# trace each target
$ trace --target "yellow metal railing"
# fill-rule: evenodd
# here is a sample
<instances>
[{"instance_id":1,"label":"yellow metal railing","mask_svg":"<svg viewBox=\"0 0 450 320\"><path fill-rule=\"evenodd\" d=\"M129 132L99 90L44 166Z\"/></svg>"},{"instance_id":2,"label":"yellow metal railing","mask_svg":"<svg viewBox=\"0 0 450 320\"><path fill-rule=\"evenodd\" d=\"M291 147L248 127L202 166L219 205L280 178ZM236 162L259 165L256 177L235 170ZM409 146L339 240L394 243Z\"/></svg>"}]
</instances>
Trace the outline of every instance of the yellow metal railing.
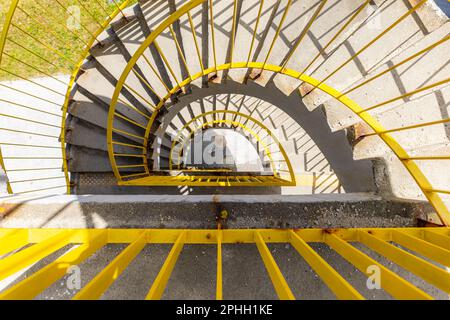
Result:
<instances>
[{"instance_id":1,"label":"yellow metal railing","mask_svg":"<svg viewBox=\"0 0 450 320\"><path fill-rule=\"evenodd\" d=\"M444 269L450 266L450 228L444 228L376 228L374 229L295 229L214 230L102 229L0 229L0 255L10 254L0 260L0 280L13 275L59 250L66 247L66 252L55 260L46 263L38 270L30 274L24 279L8 287L0 293L0 299L32 299L65 275L70 266L79 265L106 245L128 244L125 248L71 298L76 299L99 299L141 252L147 246L158 244L172 244L172 248L168 254L153 283L149 283L146 299L159 299L164 296L165 289L185 245L207 245L216 246L216 299L228 298L223 292L223 265L222 247L240 244L255 244L276 293L280 299L302 298L302 292L294 294L289 285L270 249L270 245L276 243L287 243L301 256L338 299L367 299L317 251L310 244L323 243L343 258L367 277L372 276L374 266L379 270L381 288L392 297L398 299L432 299L431 294L419 288L375 259L366 251L361 251L354 244L359 243L444 292L450 293L450 273ZM146 282L145 274L142 274L142 281ZM67 246L77 245L73 249Z\"/></svg>"},{"instance_id":2,"label":"yellow metal railing","mask_svg":"<svg viewBox=\"0 0 450 320\"><path fill-rule=\"evenodd\" d=\"M450 213L440 196L450 191L434 188L416 162L417 158L413 158L396 140L391 134L399 131L447 123L450 119L440 119L435 121L398 128L386 129L369 112L379 107L426 90L430 90L449 82L450 78L445 79L390 99L373 106L363 106L364 101L357 102L348 97L347 94L366 85L382 75L423 54L447 42L450 37L446 36L426 48L418 51L406 59L370 78L353 88L343 93L326 84L327 80L341 71L347 65L393 30L403 21L423 5L428 0L422 0L403 14L371 40L366 43L349 58L322 79L315 79L305 73L319 57L314 57L301 72L287 67L288 62L300 45L304 37L315 21L326 2L322 1L304 28L299 33L299 37L285 62L280 65L270 64L270 57L273 50L279 42L279 36L286 16L290 8L290 0L283 10L282 15L265 56L261 61L252 61L255 39L261 23L261 14L264 3L261 1L258 15L255 22L255 26L249 52L243 57L237 57L234 48L236 35L240 32L234 15L230 35L230 55L222 65L217 60L214 18L214 10L211 0L209 4L212 50L210 56L214 57L212 65L205 65L198 43L192 16L205 0L192 0L175 12L159 25L142 43L128 63L118 82L111 102L108 123L108 144L110 161L119 184L123 182L123 177L114 155L114 145L119 143L114 141L112 133L117 130L114 126L116 115L115 109L118 101L122 99L120 94L122 87L129 87L127 83L131 72L136 64L147 64L151 70L156 71L150 60L146 55L149 46L155 45L162 57L167 68L176 84L171 88L159 77L154 78L155 82L148 85L153 88L162 84L167 92L156 92L163 97L157 105L149 104L148 108L154 110L147 124L145 134L141 138L142 144L131 148L140 148L142 155L146 155L147 145L154 122L162 108L166 108L166 103L168 99L177 94L194 81L205 76L216 78L219 72L234 69L260 70L256 79L265 71L292 78L308 84L312 87L308 94L317 88L340 102L353 112L374 131L368 135L377 135L395 154L401 161L423 192L425 196L434 207L445 225L450 225ZM185 23L191 31L195 50L191 56L197 55L198 61L197 71L190 65L188 78L180 79L166 58L158 42L161 35L169 34L172 27L175 22ZM329 47L360 13L363 12L369 1L364 1L358 6L353 14L348 17L344 24L334 35L324 48ZM426 158L425 154L420 160L450 159L447 155ZM151 173L142 173L149 175L145 178L150 181ZM188 60L188 56L182 55L184 61ZM233 11L236 15L236 0ZM128 180L127 184L132 185L132 180Z\"/></svg>"},{"instance_id":3,"label":"yellow metal railing","mask_svg":"<svg viewBox=\"0 0 450 320\"><path fill-rule=\"evenodd\" d=\"M70 95L77 77L82 70L81 66L88 55L91 47L98 41L98 37L110 24L118 14L123 14L122 10L132 2L128 0L119 2L113 1L110 6L97 0L87 7L82 1L55 0L53 6L48 6L38 1L12 0L3 25L0 41L0 67L1 79L12 81L9 83L1 82L0 87L18 94L14 99L8 100L2 99L0 103L10 105L11 110L1 113L1 118L10 120L14 129L3 126L0 131L10 132L9 141L0 141L1 155L1 165L7 176L7 192L16 194L41 192L70 193L70 185L65 146L65 125ZM31 116L15 114L20 109L31 110L46 115L50 115L57 118L46 121L37 120ZM36 175L29 178L23 178L24 173L35 171L49 171L54 172L47 176ZM80 28L71 28L62 17L74 19ZM20 80L33 87L33 90L23 90L15 80ZM79 17L70 10L70 4L81 7L81 13ZM52 73L71 73L70 79L55 77ZM36 76L43 76L53 80L53 83L42 83ZM34 131L21 129L31 125L38 125ZM27 143L15 142L27 139ZM49 181L54 183L44 187ZM30 101L22 104L21 100ZM61 170L62 174L55 174ZM22 177L17 180L16 175Z\"/></svg>"}]
</instances>

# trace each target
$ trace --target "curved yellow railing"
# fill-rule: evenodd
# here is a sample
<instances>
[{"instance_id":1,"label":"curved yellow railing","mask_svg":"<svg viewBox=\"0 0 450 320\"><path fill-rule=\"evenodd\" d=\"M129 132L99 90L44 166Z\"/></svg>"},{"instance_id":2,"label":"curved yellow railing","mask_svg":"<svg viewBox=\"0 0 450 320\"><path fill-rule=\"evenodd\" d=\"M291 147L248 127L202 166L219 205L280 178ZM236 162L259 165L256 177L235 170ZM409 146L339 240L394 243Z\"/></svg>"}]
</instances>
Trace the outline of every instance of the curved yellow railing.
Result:
<instances>
[{"instance_id":1,"label":"curved yellow railing","mask_svg":"<svg viewBox=\"0 0 450 320\"><path fill-rule=\"evenodd\" d=\"M82 70L82 65L89 54L89 50L98 40L99 35L106 29L117 15L121 13L124 18L123 10L133 1L126 0L120 3L113 0L111 5L102 4L102 0L97 0L88 7L78 0L72 4L80 7L81 13L80 17L76 16L70 9L69 4L64 0L54 0L54 8L47 7L38 1L34 2L19 0L12 0L4 22L0 40L0 70L7 75L9 80L22 80L39 88L39 94L32 94L14 87L2 84L1 86L19 93L34 103L38 102L60 106L61 114L50 114L62 118L59 126L54 123L42 122L25 116L16 116L12 113L1 114L0 117L60 129L60 135L51 135L44 132L28 131L20 129L15 130L4 128L0 129L11 133L11 137L22 134L53 139L43 146L36 143L25 144L0 141L0 148L4 146L15 147L19 150L14 153L26 154L18 156L6 156L0 152L0 163L7 176L6 182L8 193L21 194L64 189L66 193L70 194L70 180L68 171L65 141L65 126L70 96L77 77ZM49 170L62 170L64 175L10 181L10 172L32 172ZM66 87L65 94L50 85L42 84L30 78L36 76L46 76ZM62 16L66 15L79 25L78 30L69 28L65 21L61 21L59 16L55 16L55 9L60 10ZM51 75L44 68L42 64L54 72L72 72L68 81L62 80ZM28 167L11 169L5 164L5 160L20 161L28 161ZM13 101L1 101L18 107L49 114L44 108L35 108ZM52 180L60 180L64 179L65 183L57 186L43 187L39 185ZM58 166L48 167L41 167L40 163L47 160L59 162ZM48 93L62 97L64 102L56 103L47 97ZM36 188L30 186L16 190L15 185L24 183L38 184ZM60 150L61 155L43 156L50 150ZM33 152L21 152L27 148L32 148L42 152L36 156ZM65 39L57 31L63 31L71 38ZM15 62L6 64L4 56ZM40 11L46 17L45 21L39 15ZM54 142L55 138L60 140L59 146ZM27 57L32 57L37 60L27 61ZM62 69L56 60L65 65ZM28 69L17 68L18 65ZM30 22L26 26L24 21Z\"/></svg>"},{"instance_id":2,"label":"curved yellow railing","mask_svg":"<svg viewBox=\"0 0 450 320\"><path fill-rule=\"evenodd\" d=\"M237 18L234 14L230 39L231 45L231 52L227 62L219 65L216 59L212 0L209 2L210 6L213 52L214 59L211 66L205 65L201 55L191 12L207 0L192 0L171 15L155 29L142 43L135 53L122 73L111 101L108 122L108 147L110 160L114 173L120 185L124 177L116 163L114 152L114 144L113 135L116 116L115 108L119 98L122 87L128 87L127 80L134 66L139 62L146 63L154 70L144 53L150 45L154 45L162 57L166 66L176 83L171 89L166 86L167 92L157 105L149 105L150 109L154 110L147 124L145 135L142 139L142 144L133 146L142 150L142 155L146 159L147 145L153 124L160 110L164 107L169 98L177 94L194 81L205 76L216 77L217 72L234 69L261 70L259 76L264 71L287 76L301 81L308 84L314 89L319 89L340 102L353 112L373 130L373 135L377 135L397 156L416 182L434 208L445 225L450 225L450 214L439 194L449 194L450 190L439 190L434 188L415 162L418 158L423 160L450 159L448 156L434 157L411 157L405 150L392 136L392 132L445 123L450 119L443 119L428 123L418 124L411 126L387 130L368 112L381 106L425 90L429 90L450 81L450 78L407 93L371 107L363 107L346 95L349 91L343 93L326 84L327 80L341 70L359 55L393 29L401 22L415 12L426 0L420 1L359 50L322 80L312 78L305 73L308 68L299 71L287 68L287 60L281 65L274 65L269 62L269 58L278 38L286 14L289 8L287 4L264 61L250 61L258 25L260 21L261 9L255 23L255 29L247 60L237 61L233 54L234 41L238 27L236 22ZM200 71L194 73L190 70L187 78L179 80L174 70L170 65L157 41L162 33L173 34L173 24L182 18L187 21L192 33ZM391 70L447 41L448 35L431 46L394 65ZM298 48L303 38L303 34L310 28L323 6L320 6L298 38L297 42L294 46L294 50ZM349 19L353 19L357 14L361 12L368 1L365 1ZM359 88L388 71L384 71L362 84ZM348 26L347 22L332 39L330 43ZM175 35L173 40L179 50ZM133 185L132 181L127 181L128 185ZM184 63L187 57L182 55ZM234 4L236 9L236 0ZM152 90L152 86L148 84ZM292 54L287 59L291 58Z\"/></svg>"},{"instance_id":3,"label":"curved yellow railing","mask_svg":"<svg viewBox=\"0 0 450 320\"><path fill-rule=\"evenodd\" d=\"M173 152L177 144L181 144L176 159L180 159L181 155L181 151L188 140L186 139L179 142L181 133L185 129L189 129L190 136L203 128L211 126L215 124L230 124L243 129L256 139L262 146L266 154L270 161L271 167L275 176L280 176L280 173L274 160L270 148L260 136L256 131L251 128L245 123L229 119L222 119L203 122L192 130L190 128L191 123L197 124L196 122L209 115L224 114L229 114L243 118L250 121L262 130L264 130L269 137L274 141L278 149L274 151L281 153L283 160L287 167L290 180L290 184L295 185L295 174L290 161L282 145L277 138L263 123L252 117L243 113L229 110L215 110L203 113L194 117L181 128L173 140L169 157L169 165L170 170L173 170ZM178 162L177 169L180 169L180 165Z\"/></svg>"}]
</instances>

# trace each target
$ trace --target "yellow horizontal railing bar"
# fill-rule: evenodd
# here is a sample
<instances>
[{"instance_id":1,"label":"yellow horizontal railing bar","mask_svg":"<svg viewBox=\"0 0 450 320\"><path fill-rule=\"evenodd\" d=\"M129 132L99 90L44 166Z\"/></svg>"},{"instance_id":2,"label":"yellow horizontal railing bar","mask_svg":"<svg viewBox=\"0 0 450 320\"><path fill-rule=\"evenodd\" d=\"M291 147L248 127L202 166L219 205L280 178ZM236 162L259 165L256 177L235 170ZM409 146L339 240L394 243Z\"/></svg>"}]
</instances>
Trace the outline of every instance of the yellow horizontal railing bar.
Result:
<instances>
[{"instance_id":1,"label":"yellow horizontal railing bar","mask_svg":"<svg viewBox=\"0 0 450 320\"><path fill-rule=\"evenodd\" d=\"M6 88L20 93L46 102L54 105L60 107L60 104L56 103L55 102L29 93L13 87L5 85L6 84L0 83L0 87L1 86Z\"/></svg>"},{"instance_id":2,"label":"yellow horizontal railing bar","mask_svg":"<svg viewBox=\"0 0 450 320\"><path fill-rule=\"evenodd\" d=\"M382 255L398 265L415 274L430 283L444 291L450 294L450 273L432 264L409 253L379 238L364 231L359 231L360 242L376 252Z\"/></svg>"},{"instance_id":3,"label":"yellow horizontal railing bar","mask_svg":"<svg viewBox=\"0 0 450 320\"><path fill-rule=\"evenodd\" d=\"M25 268L58 250L70 243L70 239L74 232L72 231L61 231L56 235L42 242L35 244L1 260L0 261L0 281L11 275Z\"/></svg>"},{"instance_id":4,"label":"yellow horizontal railing bar","mask_svg":"<svg viewBox=\"0 0 450 320\"><path fill-rule=\"evenodd\" d=\"M65 176L57 176L53 177L47 177L31 179L18 180L14 181L9 181L10 184L17 183L29 182L36 181L47 180L51 180L65 178Z\"/></svg>"},{"instance_id":5,"label":"yellow horizontal railing bar","mask_svg":"<svg viewBox=\"0 0 450 320\"><path fill-rule=\"evenodd\" d=\"M38 58L43 61L44 61L49 64L55 67L55 68L59 68L54 63L43 57L37 53L33 51L32 50L27 48L21 44L8 37L7 36L7 40L14 44L15 45L30 53Z\"/></svg>"},{"instance_id":6,"label":"yellow horizontal railing bar","mask_svg":"<svg viewBox=\"0 0 450 320\"><path fill-rule=\"evenodd\" d=\"M25 194L30 193L43 191L57 189L61 188L65 188L67 186L65 185L58 185L60 186L56 186L43 188L29 190L17 192L14 194ZM60 169L62 169L61 167Z\"/></svg>"},{"instance_id":7,"label":"yellow horizontal railing bar","mask_svg":"<svg viewBox=\"0 0 450 320\"><path fill-rule=\"evenodd\" d=\"M410 156L407 158L401 158L402 161L417 160L450 160L450 156Z\"/></svg>"},{"instance_id":8,"label":"yellow horizontal railing bar","mask_svg":"<svg viewBox=\"0 0 450 320\"><path fill-rule=\"evenodd\" d=\"M233 63L233 58L235 43L237 28L237 0L233 0L233 12L232 23L232 27L230 35L230 51L229 62L231 66ZM203 66L202 68L202 72L204 70Z\"/></svg>"},{"instance_id":9,"label":"yellow horizontal railing bar","mask_svg":"<svg viewBox=\"0 0 450 320\"><path fill-rule=\"evenodd\" d=\"M59 160L63 158L61 157L44 157L46 156L40 157L36 157L18 156L5 156L7 157L3 157L3 159L7 159L22 160Z\"/></svg>"},{"instance_id":10,"label":"yellow horizontal railing bar","mask_svg":"<svg viewBox=\"0 0 450 320\"><path fill-rule=\"evenodd\" d=\"M111 17L108 11L104 5L101 0L95 0L95 1L105 14L110 18L111 18Z\"/></svg>"},{"instance_id":11,"label":"yellow horizontal railing bar","mask_svg":"<svg viewBox=\"0 0 450 320\"><path fill-rule=\"evenodd\" d=\"M431 243L423 240L410 234L404 233L400 230L396 230L392 231L392 240L404 247L414 251L445 266L450 267L450 250L441 247Z\"/></svg>"},{"instance_id":12,"label":"yellow horizontal railing bar","mask_svg":"<svg viewBox=\"0 0 450 320\"><path fill-rule=\"evenodd\" d=\"M365 134L364 136L381 135L388 133L397 132L401 131L414 129L424 127L440 124L446 123L450 122L450 118L446 118L448 119L443 119L435 121L427 122L413 125L407 126L391 129L380 131L378 132Z\"/></svg>"},{"instance_id":13,"label":"yellow horizontal railing bar","mask_svg":"<svg viewBox=\"0 0 450 320\"><path fill-rule=\"evenodd\" d=\"M143 154L135 154L119 153L115 153L114 156L119 157L137 157L141 158L146 156Z\"/></svg>"},{"instance_id":14,"label":"yellow horizontal railing bar","mask_svg":"<svg viewBox=\"0 0 450 320\"><path fill-rule=\"evenodd\" d=\"M185 244L217 244L218 229L108 229L108 243L132 243L143 230L148 232L147 244L174 244L181 233L186 232ZM448 237L450 236L450 227L412 227L410 228L339 228L325 229L321 228L299 229L292 229L297 234L307 243L326 243L326 236L330 234L335 235L345 242L359 242L358 231L372 232L380 239L387 241L392 241L392 230L400 230L405 233L416 236L429 232ZM222 229L222 244L244 243L255 244L254 231L259 231L266 243L290 243L290 229ZM82 231L78 229L35 228L23 229L13 229L16 230L26 230L29 235L29 242L34 243L38 243L46 240L51 236L58 234L61 230L74 231ZM104 229L82 229L83 233L75 234L71 241L74 243L84 243L87 236L93 236ZM7 235L12 229L5 228L0 228L0 235Z\"/></svg>"},{"instance_id":15,"label":"yellow horizontal railing bar","mask_svg":"<svg viewBox=\"0 0 450 320\"><path fill-rule=\"evenodd\" d=\"M43 167L32 167L34 168L29 168L11 169L7 171L12 172L27 171L31 171L48 170L58 170L62 168L60 167L47 167L41 168Z\"/></svg>"},{"instance_id":16,"label":"yellow horizontal railing bar","mask_svg":"<svg viewBox=\"0 0 450 320\"><path fill-rule=\"evenodd\" d=\"M450 190L436 189L425 189L426 192L435 193L437 193L450 194Z\"/></svg>"},{"instance_id":17,"label":"yellow horizontal railing bar","mask_svg":"<svg viewBox=\"0 0 450 320\"><path fill-rule=\"evenodd\" d=\"M133 88L125 83L124 84L124 85L127 89L131 91L138 97L142 100L153 109L155 108L155 107L151 101L150 101L141 94L138 92Z\"/></svg>"},{"instance_id":18,"label":"yellow horizontal railing bar","mask_svg":"<svg viewBox=\"0 0 450 320\"><path fill-rule=\"evenodd\" d=\"M19 300L32 299L54 283L56 281L66 275L68 270L72 266L78 265L81 263L101 248L107 243L107 231L103 230L100 234L95 234L85 243L67 252L55 260L31 275L27 276L27 278L4 291L0 293L0 300Z\"/></svg>"},{"instance_id":19,"label":"yellow horizontal railing bar","mask_svg":"<svg viewBox=\"0 0 450 320\"><path fill-rule=\"evenodd\" d=\"M359 7L354 13L339 30L327 43L327 44L323 46L312 60L308 64L303 70L301 73L304 74L317 60L329 47L342 33L356 18L367 6L371 0L365 0L365 2L361 5Z\"/></svg>"},{"instance_id":20,"label":"yellow horizontal railing bar","mask_svg":"<svg viewBox=\"0 0 450 320\"><path fill-rule=\"evenodd\" d=\"M3 54L5 56L15 61L19 62L19 63L28 67L47 77L52 79L64 85L67 85L67 83L66 83L44 71L43 71L36 67L27 63L26 62L15 57L4 51Z\"/></svg>"},{"instance_id":21,"label":"yellow horizontal railing bar","mask_svg":"<svg viewBox=\"0 0 450 320\"><path fill-rule=\"evenodd\" d=\"M0 102L3 102L28 109L39 112L47 114L58 117L62 117L60 116L62 115L54 113L44 110L32 107L19 103L8 100L2 99L0 99Z\"/></svg>"},{"instance_id":22,"label":"yellow horizontal railing bar","mask_svg":"<svg viewBox=\"0 0 450 320\"><path fill-rule=\"evenodd\" d=\"M74 67L76 63L75 61L67 57L62 53L58 50L54 48L46 43L40 40L14 23L11 23L11 27L12 26L19 30L35 41L54 53L67 62L68 62L70 67Z\"/></svg>"},{"instance_id":23,"label":"yellow horizontal railing bar","mask_svg":"<svg viewBox=\"0 0 450 320\"><path fill-rule=\"evenodd\" d=\"M377 266L380 271L380 275L382 280L381 283L382 288L392 296L397 299L432 300L431 296L419 289L376 261L334 234L326 234L324 236L324 242L345 259L353 265L365 275L368 276L367 271L369 266Z\"/></svg>"},{"instance_id":24,"label":"yellow horizontal railing bar","mask_svg":"<svg viewBox=\"0 0 450 320\"><path fill-rule=\"evenodd\" d=\"M287 5L286 3L285 9L282 16L277 28L275 34L269 47L266 56L262 65L261 72L264 70L274 47L282 28L292 3L292 0L288 0Z\"/></svg>"},{"instance_id":25,"label":"yellow horizontal railing bar","mask_svg":"<svg viewBox=\"0 0 450 320\"><path fill-rule=\"evenodd\" d=\"M124 120L128 122L144 129L146 129L146 127L135 121L127 117L116 112L115 115L115 116Z\"/></svg>"},{"instance_id":26,"label":"yellow horizontal railing bar","mask_svg":"<svg viewBox=\"0 0 450 320\"><path fill-rule=\"evenodd\" d=\"M115 141L111 141L111 144L119 145L124 146L135 148L146 149L143 146L137 145L126 143L119 142Z\"/></svg>"},{"instance_id":27,"label":"yellow horizontal railing bar","mask_svg":"<svg viewBox=\"0 0 450 320\"><path fill-rule=\"evenodd\" d=\"M118 11L120 11L121 14L123 18L127 20L127 18L122 9L118 4L117 1L113 0L111 0L114 4L116 7Z\"/></svg>"},{"instance_id":28,"label":"yellow horizontal railing bar","mask_svg":"<svg viewBox=\"0 0 450 320\"><path fill-rule=\"evenodd\" d=\"M0 70L14 76L23 80L31 83L35 85L43 88L54 93L64 97L64 94L61 93L48 87L48 86L43 85L31 80L19 75L15 73L0 67Z\"/></svg>"},{"instance_id":29,"label":"yellow horizontal railing bar","mask_svg":"<svg viewBox=\"0 0 450 320\"><path fill-rule=\"evenodd\" d=\"M143 164L139 164L137 165L121 165L116 167L119 168L133 168L140 167L144 167L147 165Z\"/></svg>"},{"instance_id":30,"label":"yellow horizontal railing bar","mask_svg":"<svg viewBox=\"0 0 450 320\"><path fill-rule=\"evenodd\" d=\"M408 62L417 57L430 51L434 48L444 43L450 39L450 35L447 35L440 40L425 48L419 51L398 63L397 63L383 71L373 76L354 87L341 94L343 95L347 95L357 89L360 88L368 83L369 83L387 73L391 71Z\"/></svg>"},{"instance_id":31,"label":"yellow horizontal railing bar","mask_svg":"<svg viewBox=\"0 0 450 320\"><path fill-rule=\"evenodd\" d=\"M305 37L318 16L326 4L328 0L321 0L320 4L311 17L306 25L301 32L300 35L296 41L295 45L290 49L290 52L284 63L280 67L285 68L296 51Z\"/></svg>"},{"instance_id":32,"label":"yellow horizontal railing bar","mask_svg":"<svg viewBox=\"0 0 450 320\"><path fill-rule=\"evenodd\" d=\"M254 231L255 242L264 264L267 271L269 275L275 290L280 300L294 300L295 298L279 268L270 252L270 251L261 235L258 231Z\"/></svg>"},{"instance_id":33,"label":"yellow horizontal railing bar","mask_svg":"<svg viewBox=\"0 0 450 320\"><path fill-rule=\"evenodd\" d=\"M216 46L214 18L213 5L213 0L209 0L209 16L211 33L212 49L214 65L217 73L217 61ZM262 3L265 0L261 0Z\"/></svg>"},{"instance_id":34,"label":"yellow horizontal railing bar","mask_svg":"<svg viewBox=\"0 0 450 320\"><path fill-rule=\"evenodd\" d=\"M195 29L191 14L190 15L190 11L187 11L187 13L190 29L193 39L194 45L196 50L197 56L201 70L202 73L204 73L204 65L202 59L201 54L198 43ZM175 78L177 85L180 86L179 80ZM154 43L156 44L156 40Z\"/></svg>"},{"instance_id":35,"label":"yellow horizontal railing bar","mask_svg":"<svg viewBox=\"0 0 450 320\"><path fill-rule=\"evenodd\" d=\"M13 251L21 248L28 244L28 233L26 229L18 229L16 230L10 230L10 232L5 236L0 238L0 256L2 256L9 253Z\"/></svg>"},{"instance_id":36,"label":"yellow horizontal railing bar","mask_svg":"<svg viewBox=\"0 0 450 320\"><path fill-rule=\"evenodd\" d=\"M360 113L369 111L380 107L385 105L415 94L418 93L425 91L446 83L450 82L450 78L448 78L437 82L418 89L409 92L393 98L382 102L370 107L364 109L360 111Z\"/></svg>"},{"instance_id":37,"label":"yellow horizontal railing bar","mask_svg":"<svg viewBox=\"0 0 450 320\"><path fill-rule=\"evenodd\" d=\"M297 234L291 230L290 232L291 240L291 244L296 250L311 267L336 296L337 298L342 299L361 300L365 298L354 288L331 266L312 248Z\"/></svg>"},{"instance_id":38,"label":"yellow horizontal railing bar","mask_svg":"<svg viewBox=\"0 0 450 320\"><path fill-rule=\"evenodd\" d=\"M55 125L44 122L33 120L26 118L5 114L0 113L0 117L5 117L20 120L32 123L41 124L39 125L44 125L56 128L60 128L60 126L59 125Z\"/></svg>"},{"instance_id":39,"label":"yellow horizontal railing bar","mask_svg":"<svg viewBox=\"0 0 450 320\"><path fill-rule=\"evenodd\" d=\"M154 74L160 82L164 87L169 94L170 90L165 82L161 77L158 72L148 59L145 54L142 54L142 56L144 59L144 60L150 68Z\"/></svg>"},{"instance_id":40,"label":"yellow horizontal railing bar","mask_svg":"<svg viewBox=\"0 0 450 320\"><path fill-rule=\"evenodd\" d=\"M146 297L146 300L157 300L161 298L163 294L168 281L179 256L183 248L184 244L186 240L186 231L182 231L179 235L172 248L161 269L153 283Z\"/></svg>"},{"instance_id":41,"label":"yellow horizontal railing bar","mask_svg":"<svg viewBox=\"0 0 450 320\"><path fill-rule=\"evenodd\" d=\"M323 83L329 79L334 75L345 67L345 66L356 58L373 44L383 37L383 36L389 32L399 24L406 18L412 14L428 0L420 0L416 5L409 10L374 38L365 45L349 58L342 64L333 71L328 74L325 78L321 80L319 84ZM318 87L315 85L314 89Z\"/></svg>"},{"instance_id":42,"label":"yellow horizontal railing bar","mask_svg":"<svg viewBox=\"0 0 450 320\"><path fill-rule=\"evenodd\" d=\"M447 250L450 250L450 236L449 236L442 234L436 233L432 228L431 230L425 229L426 230L422 230L422 238L427 241L432 243L443 248Z\"/></svg>"},{"instance_id":43,"label":"yellow horizontal railing bar","mask_svg":"<svg viewBox=\"0 0 450 320\"><path fill-rule=\"evenodd\" d=\"M186 61L185 55L183 51L177 38L173 28L172 25L169 25L169 29L173 40L176 46L179 56L180 57L187 72L189 77L191 77L191 72L190 74L189 68Z\"/></svg>"},{"instance_id":44,"label":"yellow horizontal railing bar","mask_svg":"<svg viewBox=\"0 0 450 320\"><path fill-rule=\"evenodd\" d=\"M147 234L144 230L140 236L126 248L110 263L93 279L76 294L73 298L75 300L91 300L100 298L101 296L120 275L133 260L141 251L146 244L146 238Z\"/></svg>"},{"instance_id":45,"label":"yellow horizontal railing bar","mask_svg":"<svg viewBox=\"0 0 450 320\"><path fill-rule=\"evenodd\" d=\"M146 141L146 138L143 136L138 136L140 135L133 134L123 130L115 128L112 128L113 131L119 133L130 136L131 137L132 137L143 140L144 141Z\"/></svg>"},{"instance_id":46,"label":"yellow horizontal railing bar","mask_svg":"<svg viewBox=\"0 0 450 320\"><path fill-rule=\"evenodd\" d=\"M135 111L144 117L149 120L151 118L148 115L138 109L134 106L124 100L120 98L118 98L118 101L125 105L131 109Z\"/></svg>"},{"instance_id":47,"label":"yellow horizontal railing bar","mask_svg":"<svg viewBox=\"0 0 450 320\"><path fill-rule=\"evenodd\" d=\"M144 172L140 173L125 175L121 175L122 178L128 178L133 177L140 176L148 174L148 172Z\"/></svg>"},{"instance_id":48,"label":"yellow horizontal railing bar","mask_svg":"<svg viewBox=\"0 0 450 320\"><path fill-rule=\"evenodd\" d=\"M247 65L249 64L251 59L251 55L253 51L254 44L256 39L257 32L259 25L260 19L262 14L262 10L264 5L264 0L260 0L260 3L258 11L257 16L255 23L255 26L253 30L252 39L250 45L249 51L247 59ZM217 63L215 63L215 66L217 72Z\"/></svg>"},{"instance_id":49,"label":"yellow horizontal railing bar","mask_svg":"<svg viewBox=\"0 0 450 320\"><path fill-rule=\"evenodd\" d=\"M26 131L19 130L15 130L7 128L0 128L0 131L5 131L19 133L32 135L37 136L41 136L51 138L59 139L59 136L46 134L39 133Z\"/></svg>"},{"instance_id":50,"label":"yellow horizontal railing bar","mask_svg":"<svg viewBox=\"0 0 450 320\"><path fill-rule=\"evenodd\" d=\"M153 43L156 49L161 57L170 73L177 84L179 87L180 85L180 84L178 79L175 73L166 57L158 44L155 39L155 41Z\"/></svg>"},{"instance_id":51,"label":"yellow horizontal railing bar","mask_svg":"<svg viewBox=\"0 0 450 320\"><path fill-rule=\"evenodd\" d=\"M161 99L161 98L156 92L154 89L145 78L140 75L139 72L138 72L133 68L132 70L133 72L145 85L160 101ZM155 108L153 104L147 99L144 100L142 97L141 100L142 98L145 102L150 105L153 110Z\"/></svg>"}]
</instances>

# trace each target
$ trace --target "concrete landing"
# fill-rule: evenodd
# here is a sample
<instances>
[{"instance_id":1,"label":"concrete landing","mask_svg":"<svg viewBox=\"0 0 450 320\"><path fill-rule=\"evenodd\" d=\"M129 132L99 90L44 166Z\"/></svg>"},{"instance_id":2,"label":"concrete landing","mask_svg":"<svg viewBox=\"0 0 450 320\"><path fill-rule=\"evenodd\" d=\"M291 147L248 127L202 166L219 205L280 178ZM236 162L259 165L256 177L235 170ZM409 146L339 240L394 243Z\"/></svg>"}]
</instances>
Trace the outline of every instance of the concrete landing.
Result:
<instances>
[{"instance_id":1,"label":"concrete landing","mask_svg":"<svg viewBox=\"0 0 450 320\"><path fill-rule=\"evenodd\" d=\"M21 196L7 197L0 199L0 205L3 209L0 220L0 227L7 228L175 228L217 228L216 216L224 209L228 211L228 217L223 224L223 228L277 228L382 227L407 227L416 225L416 218L424 219L433 214L433 210L427 203L397 199L386 199L370 194L356 193L354 194L293 196L271 195L206 195L193 196L171 195L162 196L156 195L86 195L25 197Z\"/></svg>"}]
</instances>

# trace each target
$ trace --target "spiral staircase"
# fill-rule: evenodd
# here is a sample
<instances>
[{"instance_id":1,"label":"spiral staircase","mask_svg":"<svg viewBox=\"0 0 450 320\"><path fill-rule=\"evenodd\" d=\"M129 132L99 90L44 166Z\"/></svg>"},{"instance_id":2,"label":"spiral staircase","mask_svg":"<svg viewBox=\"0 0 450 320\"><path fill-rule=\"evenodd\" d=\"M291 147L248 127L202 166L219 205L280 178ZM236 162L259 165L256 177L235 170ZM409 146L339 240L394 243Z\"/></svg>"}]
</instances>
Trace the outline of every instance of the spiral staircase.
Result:
<instances>
[{"instance_id":1,"label":"spiral staircase","mask_svg":"<svg viewBox=\"0 0 450 320\"><path fill-rule=\"evenodd\" d=\"M5 17L0 45L0 103L0 163L4 173L0 237L0 298L187 298L342 298L448 299L450 288L450 203L448 73L449 34L448 3L441 8L432 0L261 0L171 0L149 1L54 0L49 8L35 1L13 0ZM89 280L76 292L58 289L65 281L67 267L79 264ZM377 267L382 277L381 290L370 291L364 284L371 266ZM92 224L70 220L83 211L89 211ZM315 281L299 280L298 269L308 273ZM226 164L205 161L206 156L220 160L231 158ZM143 286L141 269L148 273L149 285ZM190 274L193 265L199 265L201 277ZM109 222L102 228L94 223L99 217ZM60 35L71 33L70 42ZM125 287L128 296L119 296Z\"/></svg>"}]
</instances>

